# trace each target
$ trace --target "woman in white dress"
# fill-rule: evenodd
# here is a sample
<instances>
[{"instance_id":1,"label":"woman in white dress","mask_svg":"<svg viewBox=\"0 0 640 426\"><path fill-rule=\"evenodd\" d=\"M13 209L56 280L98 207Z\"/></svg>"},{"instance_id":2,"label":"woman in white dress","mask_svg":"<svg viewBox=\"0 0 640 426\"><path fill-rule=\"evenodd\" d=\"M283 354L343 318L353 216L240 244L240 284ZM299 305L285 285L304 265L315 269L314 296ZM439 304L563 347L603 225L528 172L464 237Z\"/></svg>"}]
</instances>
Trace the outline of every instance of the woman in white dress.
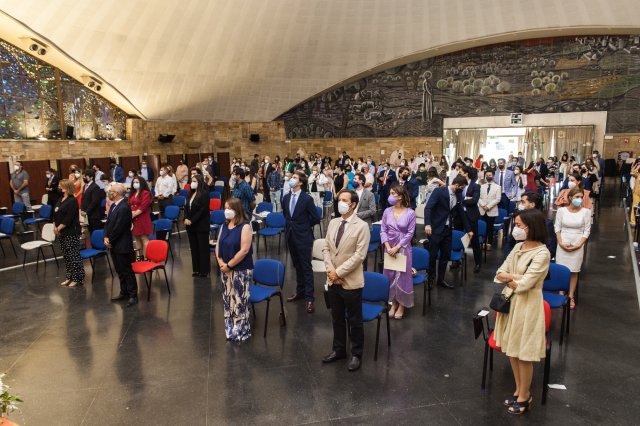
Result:
<instances>
[{"instance_id":1,"label":"woman in white dress","mask_svg":"<svg viewBox=\"0 0 640 426\"><path fill-rule=\"evenodd\" d=\"M555 230L557 237L558 244L556 254L556 263L568 267L571 272L571 277L569 294L571 310L575 308L574 294L577 285L578 275L581 269L584 253L584 246L590 234L592 220L590 209L583 207L584 191L580 188L576 186L569 191L568 198L570 202L568 206L559 208L555 220Z\"/></svg>"},{"instance_id":2,"label":"woman in white dress","mask_svg":"<svg viewBox=\"0 0 640 426\"><path fill-rule=\"evenodd\" d=\"M516 194L515 201L517 202L521 201L521 196L526 192L527 180L527 175L522 172L522 167L518 166L514 166L513 170L516 181Z\"/></svg>"}]
</instances>

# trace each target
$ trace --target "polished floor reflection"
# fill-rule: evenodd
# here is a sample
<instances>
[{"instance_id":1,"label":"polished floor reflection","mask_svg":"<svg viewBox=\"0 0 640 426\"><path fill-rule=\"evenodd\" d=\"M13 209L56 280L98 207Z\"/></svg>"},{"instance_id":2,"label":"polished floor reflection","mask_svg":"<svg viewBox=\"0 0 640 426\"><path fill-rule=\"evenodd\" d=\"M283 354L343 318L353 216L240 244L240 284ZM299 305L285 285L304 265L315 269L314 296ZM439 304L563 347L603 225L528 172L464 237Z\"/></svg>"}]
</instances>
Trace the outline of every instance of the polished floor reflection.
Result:
<instances>
[{"instance_id":1,"label":"polished floor reflection","mask_svg":"<svg viewBox=\"0 0 640 426\"><path fill-rule=\"evenodd\" d=\"M257 322L253 337L243 345L225 342L218 278L192 278L187 240L183 234L182 239L172 238L176 259L167 266L173 293L169 296L162 280L154 282L150 302L146 302L146 291L141 283L141 303L130 309L108 302L112 293L118 293L118 280L113 281L103 260L99 262L93 282L89 268L86 287L73 289L58 287L65 270L50 262L36 273L35 266L0 272L0 371L8 372L7 381L24 400L21 413L11 415L16 422L26 425L158 424L163 425L282 424L510 424L516 422L504 410L501 400L513 390L507 359L497 353L487 392L480 389L483 343L473 339L472 315L490 300L492 276L501 259L501 251L492 251L480 275L469 274L469 281L453 290L434 289L432 305L422 317L420 299L401 321L391 321L392 345L390 351L383 336L377 363L372 360L376 324L365 324L365 351L362 370L348 374L346 361L323 366L320 359L330 350L332 334L329 313L321 302L322 278L316 274L316 292L320 295L314 315L305 314L303 303L286 304L287 326L280 328L276 309L272 305L267 338L262 338L264 306L257 306ZM537 365L534 375L534 409L526 416L536 424L637 424L640 340L640 317L623 213L613 192L605 199L587 251L578 307L572 314L572 331L563 348L558 345L559 312L554 314L555 341L552 356L551 383L565 385L567 390L550 390L546 406L539 403L543 365ZM286 295L293 291L293 269L283 250L280 258L287 263ZM270 245L269 256L277 257L277 245ZM451 274L448 281L457 283L457 275Z\"/></svg>"}]
</instances>

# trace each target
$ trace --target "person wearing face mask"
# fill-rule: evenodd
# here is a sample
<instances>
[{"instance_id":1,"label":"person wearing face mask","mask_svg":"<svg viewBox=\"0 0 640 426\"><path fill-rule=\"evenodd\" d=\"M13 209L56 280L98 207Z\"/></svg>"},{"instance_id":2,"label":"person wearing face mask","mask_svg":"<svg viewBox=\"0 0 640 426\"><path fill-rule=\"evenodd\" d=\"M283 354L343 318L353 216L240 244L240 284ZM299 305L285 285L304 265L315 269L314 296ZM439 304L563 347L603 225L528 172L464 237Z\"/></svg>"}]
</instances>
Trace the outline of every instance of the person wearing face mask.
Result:
<instances>
[{"instance_id":1,"label":"person wearing face mask","mask_svg":"<svg viewBox=\"0 0 640 426\"><path fill-rule=\"evenodd\" d=\"M94 181L103 191L105 188L105 186L103 178L105 175L101 168L98 164L94 164L93 166L94 174Z\"/></svg>"},{"instance_id":2,"label":"person wearing face mask","mask_svg":"<svg viewBox=\"0 0 640 426\"><path fill-rule=\"evenodd\" d=\"M528 191L523 194L519 203L517 209L514 213L514 217L525 210L536 209L543 212L543 196L536 191ZM545 222L548 233L548 237L545 243L551 255L551 259L555 259L557 242L555 233L553 220L545 218ZM513 248L517 243L511 232L514 229L511 229L503 246L503 251L506 258Z\"/></svg>"},{"instance_id":3,"label":"person wearing face mask","mask_svg":"<svg viewBox=\"0 0 640 426\"><path fill-rule=\"evenodd\" d=\"M311 314L315 311L314 304L314 283L311 262L311 254L314 237L312 228L320 222L320 217L311 196L305 192L307 188L307 176L301 171L296 171L289 181L290 193L283 198L282 205L286 223L285 230L285 236L293 264L296 270L296 291L286 300L289 302L304 299L306 312Z\"/></svg>"},{"instance_id":4,"label":"person wearing face mask","mask_svg":"<svg viewBox=\"0 0 640 426\"><path fill-rule=\"evenodd\" d=\"M281 201L283 184L283 177L282 166L278 161L274 165L272 170L269 174L267 180L267 184L269 189L271 202L273 205L273 211L277 212L281 210Z\"/></svg>"},{"instance_id":5,"label":"person wearing face mask","mask_svg":"<svg viewBox=\"0 0 640 426\"><path fill-rule=\"evenodd\" d=\"M112 180L118 183L124 183L125 181L125 176L124 169L120 166L117 163L115 159L111 159L110 162L110 172Z\"/></svg>"},{"instance_id":6,"label":"person wearing face mask","mask_svg":"<svg viewBox=\"0 0 640 426\"><path fill-rule=\"evenodd\" d=\"M389 194L391 185L397 181L396 173L391 169L389 162L383 162L379 168L378 177L380 200L381 207L385 209L389 206L388 201Z\"/></svg>"},{"instance_id":7,"label":"person wearing face mask","mask_svg":"<svg viewBox=\"0 0 640 426\"><path fill-rule=\"evenodd\" d=\"M132 181L131 191L127 201L132 212L132 222L133 226L132 233L139 251L140 255L138 260L142 260L146 255L146 250L149 240L149 236L153 231L150 213L153 200L147 181L142 176L136 176Z\"/></svg>"},{"instance_id":8,"label":"person wearing face mask","mask_svg":"<svg viewBox=\"0 0 640 426\"><path fill-rule=\"evenodd\" d=\"M496 345L509 357L515 380L515 391L502 402L510 415L520 415L529 410L533 401L530 388L532 383L533 363L545 357L546 350L545 323L545 313L542 292L543 285L549 271L550 255L544 243L547 238L547 230L545 226L543 213L536 209L522 211L515 219L513 234L518 243L497 271L494 282L505 286L502 293L510 297L510 308L508 313L497 313L494 334Z\"/></svg>"},{"instance_id":9,"label":"person wearing face mask","mask_svg":"<svg viewBox=\"0 0 640 426\"><path fill-rule=\"evenodd\" d=\"M569 187L569 183L570 179L569 179L572 174L580 174L580 172L581 168L579 164L575 163L568 167L568 173L567 173L563 182L560 189L562 190L570 188Z\"/></svg>"},{"instance_id":10,"label":"person wearing face mask","mask_svg":"<svg viewBox=\"0 0 640 426\"><path fill-rule=\"evenodd\" d=\"M343 189L348 189L348 184L349 184L347 176L345 174L343 169L338 168L333 178L334 185L333 186L333 192L334 216L339 217L337 194L339 192Z\"/></svg>"},{"instance_id":11,"label":"person wearing face mask","mask_svg":"<svg viewBox=\"0 0 640 426\"><path fill-rule=\"evenodd\" d=\"M263 187L263 198L265 202L271 202L271 192L269 182L269 178L271 174L274 170L274 167L269 156L264 156L264 163L261 167Z\"/></svg>"},{"instance_id":12,"label":"person wearing face mask","mask_svg":"<svg viewBox=\"0 0 640 426\"><path fill-rule=\"evenodd\" d=\"M132 225L132 212L125 198L126 191L125 186L117 182L111 184L109 189L108 198L112 201L104 230L104 243L110 250L110 254L113 261L114 267L119 277L120 285L120 291L119 295L111 299L112 302L127 301L127 307L135 306L138 302L137 293L137 281L131 265L134 258L133 236L131 231Z\"/></svg>"},{"instance_id":13,"label":"person wearing face mask","mask_svg":"<svg viewBox=\"0 0 640 426\"><path fill-rule=\"evenodd\" d=\"M253 204L255 204L255 196L250 184L246 182L245 177L245 172L241 168L237 168L235 172L235 180L236 184L231 195L235 198L239 199L242 205L244 206L247 217L251 217L251 213L253 210Z\"/></svg>"},{"instance_id":14,"label":"person wearing face mask","mask_svg":"<svg viewBox=\"0 0 640 426\"><path fill-rule=\"evenodd\" d=\"M468 185L463 189L461 197L462 208L466 216L471 230L473 234L470 244L472 248L475 264L473 272L476 273L480 272L482 260L482 254L478 236L478 221L480 217L480 211L478 205L480 197L480 192L481 188L470 176L473 170L477 170L470 166L464 166L460 174L467 179ZM460 230L460 222L455 222L456 229Z\"/></svg>"},{"instance_id":15,"label":"person wearing face mask","mask_svg":"<svg viewBox=\"0 0 640 426\"><path fill-rule=\"evenodd\" d=\"M59 185L62 197L57 203L54 209L53 219L54 225L54 231L60 243L62 250L66 273L66 279L59 285L64 286L74 287L83 285L85 274L84 269L80 255L80 246L78 242L81 232L79 217L79 212L76 201L73 194L74 188L73 184L70 180L64 179Z\"/></svg>"},{"instance_id":16,"label":"person wearing face mask","mask_svg":"<svg viewBox=\"0 0 640 426\"><path fill-rule=\"evenodd\" d=\"M227 340L235 342L242 342L251 337L249 287L252 281L254 267L252 245L252 232L248 217L240 201L234 197L226 200L224 213L226 221L221 228L216 246L216 258L220 271L222 295L224 310L225 333Z\"/></svg>"},{"instance_id":17,"label":"person wearing face mask","mask_svg":"<svg viewBox=\"0 0 640 426\"><path fill-rule=\"evenodd\" d=\"M81 208L81 201L83 188L82 175L77 165L72 164L69 169L69 179L74 185L74 196L78 203L78 208Z\"/></svg>"},{"instance_id":18,"label":"person wearing face mask","mask_svg":"<svg viewBox=\"0 0 640 426\"><path fill-rule=\"evenodd\" d=\"M585 196L583 202L585 208L590 209L592 208L592 203L589 197L589 191L584 189L583 179L580 173L574 173L568 176L567 188L561 191L556 199L554 204L558 207L565 207L569 205L570 201L568 195L573 188L577 187L584 191Z\"/></svg>"},{"instance_id":19,"label":"person wearing face mask","mask_svg":"<svg viewBox=\"0 0 640 426\"><path fill-rule=\"evenodd\" d=\"M347 323L349 327L349 334L351 342L351 359L348 365L348 371L355 371L360 368L363 351L364 339L362 308L362 290L364 286L363 264L366 260L370 238L369 227L355 213L356 207L359 203L359 199L356 193L350 190L343 190L338 193L339 206L341 217L332 219L328 226L324 246L322 250L327 276L326 282L333 327L333 339L332 352L323 358L323 363L331 363L347 357Z\"/></svg>"},{"instance_id":20,"label":"person wearing face mask","mask_svg":"<svg viewBox=\"0 0 640 426\"><path fill-rule=\"evenodd\" d=\"M523 174L521 170L519 175L516 175L517 186L517 190L521 191L519 178L524 174L524 181L523 179L524 187L524 191L537 191L538 189L537 181L540 179L540 175L533 162L530 162L529 166L525 169ZM516 197L516 201L519 200L517 196ZM515 169L514 172L515 175Z\"/></svg>"},{"instance_id":21,"label":"person wearing face mask","mask_svg":"<svg viewBox=\"0 0 640 426\"><path fill-rule=\"evenodd\" d=\"M426 200L426 196L428 180L428 173L425 165L426 164L422 163L418 166L418 170L416 174L416 180L418 184L419 194L418 198L420 203Z\"/></svg>"},{"instance_id":22,"label":"person wearing face mask","mask_svg":"<svg viewBox=\"0 0 640 426\"><path fill-rule=\"evenodd\" d=\"M158 199L160 212L163 216L166 207L172 204L173 195L177 192L177 182L175 178L169 175L167 167L162 167L159 172L159 176L156 182L155 189L155 193Z\"/></svg>"},{"instance_id":23,"label":"person wearing face mask","mask_svg":"<svg viewBox=\"0 0 640 426\"><path fill-rule=\"evenodd\" d=\"M47 171L45 175L46 178L45 189L47 196L47 204L53 207L57 204L58 199L60 198L59 185L59 179L55 170L50 168Z\"/></svg>"},{"instance_id":24,"label":"person wearing face mask","mask_svg":"<svg viewBox=\"0 0 640 426\"><path fill-rule=\"evenodd\" d=\"M490 251L494 240L494 227L495 219L499 213L498 208L501 198L501 189L499 185L494 182L494 171L488 168L485 173L485 179L486 183L481 186L480 191L480 197L478 202L478 206L483 219L487 225L487 236L486 240L487 250Z\"/></svg>"},{"instance_id":25,"label":"person wearing face mask","mask_svg":"<svg viewBox=\"0 0 640 426\"><path fill-rule=\"evenodd\" d=\"M83 179L84 183L81 205L81 213L87 222L89 234L93 233L94 230L103 228L102 220L104 215L101 204L106 195L104 191L100 189L94 181L94 173L92 169L87 169L84 173Z\"/></svg>"},{"instance_id":26,"label":"person wearing face mask","mask_svg":"<svg viewBox=\"0 0 640 426\"><path fill-rule=\"evenodd\" d=\"M352 185L359 200L356 209L356 215L371 227L371 226L377 215L377 209L375 203L375 198L372 192L364 187L365 183L365 178L364 174L355 174Z\"/></svg>"},{"instance_id":27,"label":"person wearing face mask","mask_svg":"<svg viewBox=\"0 0 640 426\"><path fill-rule=\"evenodd\" d=\"M155 175L153 169L149 167L147 161L143 160L141 164L139 175L147 182L147 187L155 181ZM182 162L180 159L180 164L185 167L181 169L179 165L176 171L176 177L179 183L181 179L180 176L184 177L184 175L188 174L188 169Z\"/></svg>"},{"instance_id":28,"label":"person wearing face mask","mask_svg":"<svg viewBox=\"0 0 640 426\"><path fill-rule=\"evenodd\" d=\"M210 199L209 192L202 175L197 174L191 178L190 185L191 196L186 201L184 216L184 222L188 237L191 254L192 264L192 277L208 277L210 270L209 235L210 230L209 225L209 207Z\"/></svg>"},{"instance_id":29,"label":"person wearing face mask","mask_svg":"<svg viewBox=\"0 0 640 426\"><path fill-rule=\"evenodd\" d=\"M22 162L16 161L14 164L14 171L10 177L10 187L14 194L14 201L24 203L26 209L31 210L29 187L29 175L27 171L23 169Z\"/></svg>"},{"instance_id":30,"label":"person wearing face mask","mask_svg":"<svg viewBox=\"0 0 640 426\"><path fill-rule=\"evenodd\" d=\"M569 191L568 196L570 202L568 206L559 208L555 220L555 231L557 239L556 263L568 267L571 272L571 277L569 295L571 309L575 309L575 303L574 296L581 267L583 261L584 251L584 246L590 235L592 221L590 209L584 207L585 193L580 187L576 186Z\"/></svg>"},{"instance_id":31,"label":"person wearing face mask","mask_svg":"<svg viewBox=\"0 0 640 426\"><path fill-rule=\"evenodd\" d=\"M510 201L516 197L517 183L513 171L506 168L506 163L503 157L498 160L498 168L494 176L495 181L501 188L501 200L499 207L509 211Z\"/></svg>"},{"instance_id":32,"label":"person wearing face mask","mask_svg":"<svg viewBox=\"0 0 640 426\"><path fill-rule=\"evenodd\" d=\"M419 191L419 187L416 178L412 174L410 168L405 166L399 169L399 178L398 183L406 189L409 195L410 199L410 207L415 210L416 204L416 200L418 196Z\"/></svg>"},{"instance_id":33,"label":"person wearing face mask","mask_svg":"<svg viewBox=\"0 0 640 426\"><path fill-rule=\"evenodd\" d=\"M604 185L605 175L605 161L599 153L599 151L595 150L592 153L593 162L594 162L598 171L598 176L600 181L600 185L603 186Z\"/></svg>"},{"instance_id":34,"label":"person wearing face mask","mask_svg":"<svg viewBox=\"0 0 640 426\"><path fill-rule=\"evenodd\" d=\"M133 180L138 174L136 170L135 169L131 169L130 171L129 169L127 176L125 180L125 185L129 185L129 187L130 187Z\"/></svg>"},{"instance_id":35,"label":"person wearing face mask","mask_svg":"<svg viewBox=\"0 0 640 426\"><path fill-rule=\"evenodd\" d=\"M415 211L410 208L409 195L405 187L397 183L391 187L388 201L391 206L384 211L381 223L381 242L384 246L385 252L394 258L399 254L406 256L406 264L403 272L384 268L383 273L390 281L389 301L393 305L388 314L390 318L402 319L406 308L411 308L414 304L412 270L411 271L412 259L411 242L415 233L416 219Z\"/></svg>"},{"instance_id":36,"label":"person wearing face mask","mask_svg":"<svg viewBox=\"0 0 640 426\"><path fill-rule=\"evenodd\" d=\"M317 207L322 207L322 201L320 197L320 193L321 187L318 182L320 176L317 167L314 165L308 179L309 189L309 194L313 197L314 203Z\"/></svg>"},{"instance_id":37,"label":"person wearing face mask","mask_svg":"<svg viewBox=\"0 0 640 426\"><path fill-rule=\"evenodd\" d=\"M468 182L464 176L458 174L449 186L437 188L433 191L425 208L425 232L429 238L424 247L430 251L430 272L427 285L432 286L436 281L436 261L438 261L437 276L437 286L451 289L455 288L444 280L447 266L450 259L452 240L452 232L455 220L459 219L462 223L464 230L468 232L469 237L473 238L469 222L462 208L461 197L464 188Z\"/></svg>"}]
</instances>

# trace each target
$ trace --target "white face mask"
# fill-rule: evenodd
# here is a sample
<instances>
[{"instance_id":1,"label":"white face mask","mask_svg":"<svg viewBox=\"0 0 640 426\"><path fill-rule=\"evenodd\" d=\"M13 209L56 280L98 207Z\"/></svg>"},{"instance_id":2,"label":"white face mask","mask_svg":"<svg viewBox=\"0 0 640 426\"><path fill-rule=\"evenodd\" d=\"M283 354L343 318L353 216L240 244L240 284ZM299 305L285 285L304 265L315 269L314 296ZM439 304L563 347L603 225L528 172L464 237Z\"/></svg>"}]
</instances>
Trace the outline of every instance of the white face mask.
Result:
<instances>
[{"instance_id":1,"label":"white face mask","mask_svg":"<svg viewBox=\"0 0 640 426\"><path fill-rule=\"evenodd\" d=\"M198 187L198 182L196 181L192 181L190 186L192 190L193 189L197 189Z\"/></svg>"},{"instance_id":2,"label":"white face mask","mask_svg":"<svg viewBox=\"0 0 640 426\"><path fill-rule=\"evenodd\" d=\"M16 165L14 165L14 171L18 171L20 170L20 166Z\"/></svg>"},{"instance_id":3,"label":"white face mask","mask_svg":"<svg viewBox=\"0 0 640 426\"><path fill-rule=\"evenodd\" d=\"M77 178L80 178L81 176L81 174L77 172L73 175Z\"/></svg>"},{"instance_id":4,"label":"white face mask","mask_svg":"<svg viewBox=\"0 0 640 426\"><path fill-rule=\"evenodd\" d=\"M350 209L350 205L345 202L340 201L338 204L338 210L341 215L344 215L348 213Z\"/></svg>"},{"instance_id":5,"label":"white face mask","mask_svg":"<svg viewBox=\"0 0 640 426\"><path fill-rule=\"evenodd\" d=\"M225 219L228 220L233 220L235 217L235 211L231 209L225 209L224 211Z\"/></svg>"},{"instance_id":6,"label":"white face mask","mask_svg":"<svg viewBox=\"0 0 640 426\"><path fill-rule=\"evenodd\" d=\"M568 188L570 189L575 187L576 186L576 182L570 181L568 183Z\"/></svg>"},{"instance_id":7,"label":"white face mask","mask_svg":"<svg viewBox=\"0 0 640 426\"><path fill-rule=\"evenodd\" d=\"M298 180L296 179L292 179L290 180L289 181L289 185L291 189L295 188L298 184Z\"/></svg>"},{"instance_id":8,"label":"white face mask","mask_svg":"<svg viewBox=\"0 0 640 426\"><path fill-rule=\"evenodd\" d=\"M164 176L165 175L165 171L162 170L159 172L160 176Z\"/></svg>"},{"instance_id":9,"label":"white face mask","mask_svg":"<svg viewBox=\"0 0 640 426\"><path fill-rule=\"evenodd\" d=\"M515 226L512 232L512 235L516 241L522 241L526 240L527 234L525 230Z\"/></svg>"},{"instance_id":10,"label":"white face mask","mask_svg":"<svg viewBox=\"0 0 640 426\"><path fill-rule=\"evenodd\" d=\"M48 179L52 176L50 174L46 174L46 178Z\"/></svg>"},{"instance_id":11,"label":"white face mask","mask_svg":"<svg viewBox=\"0 0 640 426\"><path fill-rule=\"evenodd\" d=\"M129 172L128 175L129 177L133 178L134 177L134 173L133 172Z\"/></svg>"},{"instance_id":12,"label":"white face mask","mask_svg":"<svg viewBox=\"0 0 640 426\"><path fill-rule=\"evenodd\" d=\"M141 168L142 167L143 168L147 168L147 165L146 164L142 164Z\"/></svg>"},{"instance_id":13,"label":"white face mask","mask_svg":"<svg viewBox=\"0 0 640 426\"><path fill-rule=\"evenodd\" d=\"M132 186L133 186L133 188L137 190L140 189L140 183L136 182L134 182Z\"/></svg>"}]
</instances>

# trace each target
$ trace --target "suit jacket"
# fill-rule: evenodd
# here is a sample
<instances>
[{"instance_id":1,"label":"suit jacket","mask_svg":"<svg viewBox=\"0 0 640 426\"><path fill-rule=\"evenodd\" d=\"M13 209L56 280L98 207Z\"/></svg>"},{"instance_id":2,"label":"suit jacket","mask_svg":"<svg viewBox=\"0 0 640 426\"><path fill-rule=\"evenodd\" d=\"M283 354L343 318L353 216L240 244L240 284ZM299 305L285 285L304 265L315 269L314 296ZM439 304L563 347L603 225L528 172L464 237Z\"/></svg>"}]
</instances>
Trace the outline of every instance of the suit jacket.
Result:
<instances>
[{"instance_id":1,"label":"suit jacket","mask_svg":"<svg viewBox=\"0 0 640 426\"><path fill-rule=\"evenodd\" d=\"M114 169L111 169L111 173L113 180L119 183L123 183L125 182L125 178L124 169L117 165Z\"/></svg>"},{"instance_id":2,"label":"suit jacket","mask_svg":"<svg viewBox=\"0 0 640 426\"><path fill-rule=\"evenodd\" d=\"M266 166L262 164L261 168L263 173L263 184L265 189L267 190L269 189L268 180L268 176L272 173L273 169L273 168L270 162Z\"/></svg>"},{"instance_id":3,"label":"suit jacket","mask_svg":"<svg viewBox=\"0 0 640 426\"><path fill-rule=\"evenodd\" d=\"M416 177L414 173L409 179L409 180L404 183L404 185L409 195L411 203L411 208L416 209L416 199L419 193L419 185Z\"/></svg>"},{"instance_id":4,"label":"suit jacket","mask_svg":"<svg viewBox=\"0 0 640 426\"><path fill-rule=\"evenodd\" d=\"M548 174L548 168L546 164L544 163L543 162L540 166L540 168L539 172L541 176L541 178L546 180L546 178Z\"/></svg>"},{"instance_id":5,"label":"suit jacket","mask_svg":"<svg viewBox=\"0 0 640 426\"><path fill-rule=\"evenodd\" d=\"M481 209L480 212L481 214L485 214L490 217L497 217L499 212L498 211L498 205L501 200L501 190L499 185L495 181L490 184L488 183L483 184L480 189L480 195L478 205L481 206L487 207L487 209Z\"/></svg>"},{"instance_id":6,"label":"suit jacket","mask_svg":"<svg viewBox=\"0 0 640 426\"><path fill-rule=\"evenodd\" d=\"M48 198L47 204L55 207L62 194L59 191L59 178L55 175L51 180L51 183L47 179L46 187L46 191Z\"/></svg>"},{"instance_id":7,"label":"suit jacket","mask_svg":"<svg viewBox=\"0 0 640 426\"><path fill-rule=\"evenodd\" d=\"M515 196L517 189L517 183L513 171L509 170L505 168L504 172L503 183L504 192L507 197L511 197ZM500 184L500 173L503 172L499 169L497 169L494 174L494 183Z\"/></svg>"},{"instance_id":8,"label":"suit jacket","mask_svg":"<svg viewBox=\"0 0 640 426\"><path fill-rule=\"evenodd\" d=\"M451 218L449 226L452 230L456 217L460 219L466 232L471 231L469 221L462 208L460 196L456 194L457 201L452 210L450 207L449 187L440 187L433 190L425 209L425 226L431 226L433 235L445 235L445 225L451 214Z\"/></svg>"},{"instance_id":9,"label":"suit jacket","mask_svg":"<svg viewBox=\"0 0 640 426\"><path fill-rule=\"evenodd\" d=\"M81 204L81 210L86 213L88 218L92 220L98 220L102 219L104 215L104 211L101 205L102 200L106 197L105 192L94 182L92 182L82 195Z\"/></svg>"},{"instance_id":10,"label":"suit jacket","mask_svg":"<svg viewBox=\"0 0 640 426\"><path fill-rule=\"evenodd\" d=\"M375 218L377 213L374 194L368 189L364 189L362 192L357 209L357 216L364 221L369 225L371 225Z\"/></svg>"},{"instance_id":11,"label":"suit jacket","mask_svg":"<svg viewBox=\"0 0 640 426\"><path fill-rule=\"evenodd\" d=\"M301 190L298 197L294 211L290 212L291 191L283 197L282 206L286 222L285 233L286 238L295 240L297 246L307 244L311 247L314 240L312 227L320 222L320 217L312 197L308 194Z\"/></svg>"},{"instance_id":12,"label":"suit jacket","mask_svg":"<svg viewBox=\"0 0 640 426\"><path fill-rule=\"evenodd\" d=\"M330 221L327 231L323 250L324 262L327 270L335 270L337 275L345 282L342 286L344 290L352 290L364 287L363 263L367 255L370 238L370 233L368 225L354 213L347 221L346 227L340 241L340 245L336 248L335 244L337 234L343 218L335 218ZM332 283L327 280L327 284L332 285Z\"/></svg>"},{"instance_id":13,"label":"suit jacket","mask_svg":"<svg viewBox=\"0 0 640 426\"><path fill-rule=\"evenodd\" d=\"M80 235L81 231L79 220L79 213L77 200L73 195L69 195L65 201L62 197L59 199L54 210L53 216L55 227L63 223L65 226L60 233L62 236Z\"/></svg>"},{"instance_id":14,"label":"suit jacket","mask_svg":"<svg viewBox=\"0 0 640 426\"><path fill-rule=\"evenodd\" d=\"M480 216L480 212L478 206L478 204L480 197L481 186L474 182L470 182L466 189L466 198L470 199L463 199L462 204L467 217L471 222L476 222Z\"/></svg>"},{"instance_id":15,"label":"suit jacket","mask_svg":"<svg viewBox=\"0 0 640 426\"><path fill-rule=\"evenodd\" d=\"M104 237L109 239L111 246L111 251L120 254L128 254L133 252L132 222L132 213L129 205L126 199L122 199L117 205L112 204L104 229Z\"/></svg>"},{"instance_id":16,"label":"suit jacket","mask_svg":"<svg viewBox=\"0 0 640 426\"><path fill-rule=\"evenodd\" d=\"M210 213L209 208L210 197L208 191L203 191L195 197L191 203L190 202L191 197L187 198L184 211L184 218L191 220L191 225L186 226L187 231L196 232L209 232L210 229L209 224Z\"/></svg>"},{"instance_id":17,"label":"suit jacket","mask_svg":"<svg viewBox=\"0 0 640 426\"><path fill-rule=\"evenodd\" d=\"M379 179L381 187L380 191L385 194L389 194L390 186L395 182L397 182L397 179L396 174L394 170L389 170L387 177L386 183L383 185L384 180L384 176L387 171L386 170L380 174Z\"/></svg>"}]
</instances>

